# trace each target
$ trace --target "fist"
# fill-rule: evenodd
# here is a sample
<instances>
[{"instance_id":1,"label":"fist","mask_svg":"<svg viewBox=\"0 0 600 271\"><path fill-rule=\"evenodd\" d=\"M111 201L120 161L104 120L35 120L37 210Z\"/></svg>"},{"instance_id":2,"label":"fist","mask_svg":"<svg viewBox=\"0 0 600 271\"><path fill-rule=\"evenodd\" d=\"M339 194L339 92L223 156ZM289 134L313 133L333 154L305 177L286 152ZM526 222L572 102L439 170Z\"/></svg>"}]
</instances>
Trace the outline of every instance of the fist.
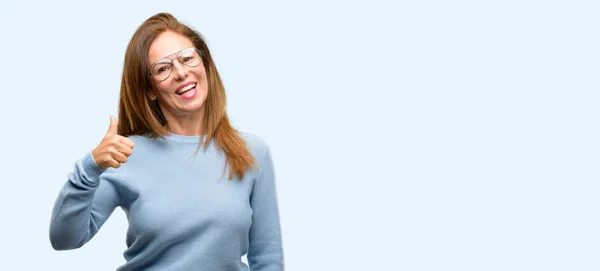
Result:
<instances>
[{"instance_id":1,"label":"fist","mask_svg":"<svg viewBox=\"0 0 600 271\"><path fill-rule=\"evenodd\" d=\"M117 168L121 167L121 163L126 163L130 154L131 156L134 143L130 139L117 134L117 121L115 117L111 115L110 118L110 125L107 133L97 147L92 151L92 155L97 164L101 167L106 169L110 167Z\"/></svg>"}]
</instances>

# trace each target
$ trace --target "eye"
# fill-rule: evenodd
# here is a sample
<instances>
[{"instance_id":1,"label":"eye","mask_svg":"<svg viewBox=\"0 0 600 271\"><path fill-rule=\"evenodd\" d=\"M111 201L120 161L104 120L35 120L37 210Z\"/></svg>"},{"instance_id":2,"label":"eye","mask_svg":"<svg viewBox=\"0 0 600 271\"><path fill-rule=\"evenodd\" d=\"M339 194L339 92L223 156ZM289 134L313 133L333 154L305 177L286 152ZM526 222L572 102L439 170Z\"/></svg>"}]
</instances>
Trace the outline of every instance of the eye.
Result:
<instances>
[{"instance_id":1,"label":"eye","mask_svg":"<svg viewBox=\"0 0 600 271\"><path fill-rule=\"evenodd\" d=\"M168 65L164 65L160 67L156 70L156 72L154 73L159 74L169 70L170 68L170 66Z\"/></svg>"},{"instance_id":2,"label":"eye","mask_svg":"<svg viewBox=\"0 0 600 271\"><path fill-rule=\"evenodd\" d=\"M185 62L183 63L188 62L194 58L193 56L186 56L182 58L182 61Z\"/></svg>"}]
</instances>

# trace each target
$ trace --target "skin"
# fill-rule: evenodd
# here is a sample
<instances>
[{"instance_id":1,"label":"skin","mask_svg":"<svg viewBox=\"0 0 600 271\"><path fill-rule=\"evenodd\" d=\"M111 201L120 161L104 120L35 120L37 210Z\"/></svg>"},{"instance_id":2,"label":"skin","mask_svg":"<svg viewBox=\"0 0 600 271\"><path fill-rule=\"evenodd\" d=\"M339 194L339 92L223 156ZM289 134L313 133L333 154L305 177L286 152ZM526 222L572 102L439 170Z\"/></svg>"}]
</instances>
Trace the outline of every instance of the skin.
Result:
<instances>
[{"instance_id":1,"label":"skin","mask_svg":"<svg viewBox=\"0 0 600 271\"><path fill-rule=\"evenodd\" d=\"M208 89L208 82L205 68L202 62L197 67L190 67L182 65L179 61L173 59L173 69L169 77L165 80L161 82L156 81L157 90L147 90L150 96L154 95L157 99L160 107L167 122L167 127L170 132L176 134L190 136L196 136L204 134L202 127L204 106L206 100ZM171 31L162 32L151 44L148 53L149 65L168 56L175 57L170 55L186 48L194 47L193 43L186 37ZM196 82L197 94L191 99L184 99L176 94L177 89L183 84L188 82Z\"/></svg>"},{"instance_id":2,"label":"skin","mask_svg":"<svg viewBox=\"0 0 600 271\"><path fill-rule=\"evenodd\" d=\"M110 127L100 143L92 152L93 158L97 165L103 168L110 168L108 167L119 168L122 163L127 163L128 157L132 154L132 150L134 147L134 142L127 138L117 134L117 119L111 115L110 118Z\"/></svg>"}]
</instances>

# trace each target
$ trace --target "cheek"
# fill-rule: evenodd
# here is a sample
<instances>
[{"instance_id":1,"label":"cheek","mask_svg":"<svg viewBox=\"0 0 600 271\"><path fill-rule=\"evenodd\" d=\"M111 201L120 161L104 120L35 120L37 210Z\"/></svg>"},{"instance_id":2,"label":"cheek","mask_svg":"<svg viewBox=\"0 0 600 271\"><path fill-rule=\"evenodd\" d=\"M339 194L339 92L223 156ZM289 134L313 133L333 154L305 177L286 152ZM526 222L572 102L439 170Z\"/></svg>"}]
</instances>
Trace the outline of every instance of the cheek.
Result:
<instances>
[{"instance_id":1,"label":"cheek","mask_svg":"<svg viewBox=\"0 0 600 271\"><path fill-rule=\"evenodd\" d=\"M162 82L157 85L157 89L159 93L170 93L171 91L170 92L171 87L167 80L163 82Z\"/></svg>"},{"instance_id":2,"label":"cheek","mask_svg":"<svg viewBox=\"0 0 600 271\"><path fill-rule=\"evenodd\" d=\"M192 70L192 71L196 77L200 80L206 80L207 77L206 72L204 66L201 65Z\"/></svg>"}]
</instances>

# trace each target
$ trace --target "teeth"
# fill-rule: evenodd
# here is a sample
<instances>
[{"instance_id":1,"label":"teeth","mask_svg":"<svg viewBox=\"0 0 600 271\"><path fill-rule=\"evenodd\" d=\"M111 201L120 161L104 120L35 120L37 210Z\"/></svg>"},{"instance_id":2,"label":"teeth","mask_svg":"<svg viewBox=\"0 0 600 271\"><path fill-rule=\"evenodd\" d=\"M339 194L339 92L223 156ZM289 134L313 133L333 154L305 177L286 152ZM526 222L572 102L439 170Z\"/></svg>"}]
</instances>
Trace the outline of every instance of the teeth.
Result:
<instances>
[{"instance_id":1,"label":"teeth","mask_svg":"<svg viewBox=\"0 0 600 271\"><path fill-rule=\"evenodd\" d=\"M187 91L195 87L197 85L195 84L192 84L188 85L185 87L181 89L176 93L181 94L182 94L182 93Z\"/></svg>"}]
</instances>

